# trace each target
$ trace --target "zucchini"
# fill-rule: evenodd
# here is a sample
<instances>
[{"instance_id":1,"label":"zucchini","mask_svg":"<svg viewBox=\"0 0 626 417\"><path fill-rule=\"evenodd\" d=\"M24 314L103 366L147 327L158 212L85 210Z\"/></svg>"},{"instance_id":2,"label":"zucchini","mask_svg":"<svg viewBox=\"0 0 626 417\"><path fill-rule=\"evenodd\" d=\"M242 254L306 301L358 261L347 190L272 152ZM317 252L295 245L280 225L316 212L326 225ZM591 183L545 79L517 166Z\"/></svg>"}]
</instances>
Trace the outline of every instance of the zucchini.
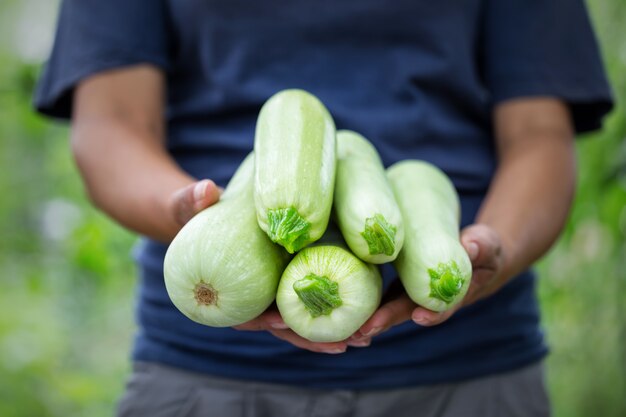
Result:
<instances>
[{"instance_id":1,"label":"zucchini","mask_svg":"<svg viewBox=\"0 0 626 417\"><path fill-rule=\"evenodd\" d=\"M201 324L216 327L234 326L248 321L258 316L274 301L279 278L290 257L281 247L274 245L257 225L253 197L254 158L251 153L243 162L228 185L219 202L197 214L181 229L168 248L164 262L164 273L166 289L174 305L187 317Z\"/></svg>"},{"instance_id":2,"label":"zucchini","mask_svg":"<svg viewBox=\"0 0 626 417\"><path fill-rule=\"evenodd\" d=\"M338 154L336 179L334 197L334 209L336 220L346 242L355 255L367 262L379 264L393 261L397 256L403 244L404 238L404 227L401 214L386 176L385 169L378 153L372 144L362 136L352 131L342 130L337 133L337 148Z\"/></svg>"},{"instance_id":3,"label":"zucchini","mask_svg":"<svg viewBox=\"0 0 626 417\"><path fill-rule=\"evenodd\" d=\"M418 304L428 309L439 312L448 310L463 299L471 280L472 274L471 262L459 239L460 204L458 195L452 183L443 171L425 161L407 160L395 164L388 169L388 177L400 208L404 220L405 230L404 246L394 264L398 272L401 281L411 299Z\"/></svg>"},{"instance_id":4,"label":"zucchini","mask_svg":"<svg viewBox=\"0 0 626 417\"><path fill-rule=\"evenodd\" d=\"M291 89L282 91L271 97L263 106L259 114L255 133L254 148L256 167L254 194L258 223L262 230L266 232L272 241L282 245L291 254L320 238L326 229L331 212L336 166L336 145L334 121L326 108L316 97L302 90Z\"/></svg>"},{"instance_id":5,"label":"zucchini","mask_svg":"<svg viewBox=\"0 0 626 417\"><path fill-rule=\"evenodd\" d=\"M294 332L311 341L318 342L333 342L345 340L360 328L374 312L380 303L382 291L382 280L378 269L373 265L364 262L351 253L347 247L335 240L335 242L317 243L300 251L287 266L281 278L276 297L277 306L284 321Z\"/></svg>"}]
</instances>

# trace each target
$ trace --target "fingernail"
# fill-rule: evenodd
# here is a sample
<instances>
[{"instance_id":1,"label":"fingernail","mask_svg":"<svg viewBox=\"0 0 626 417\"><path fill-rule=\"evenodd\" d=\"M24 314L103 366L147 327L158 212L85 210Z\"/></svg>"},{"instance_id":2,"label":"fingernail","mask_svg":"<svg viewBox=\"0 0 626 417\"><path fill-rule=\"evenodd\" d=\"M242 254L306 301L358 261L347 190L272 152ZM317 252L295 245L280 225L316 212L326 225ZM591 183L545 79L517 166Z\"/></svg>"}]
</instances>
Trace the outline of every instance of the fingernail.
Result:
<instances>
[{"instance_id":1,"label":"fingernail","mask_svg":"<svg viewBox=\"0 0 626 417\"><path fill-rule=\"evenodd\" d=\"M471 242L468 244L467 251L469 256L471 260L475 260L477 257L479 252L479 248L478 246L475 242Z\"/></svg>"},{"instance_id":2,"label":"fingernail","mask_svg":"<svg viewBox=\"0 0 626 417\"><path fill-rule=\"evenodd\" d=\"M373 328L369 331L365 333L363 333L363 336L370 337L372 337L378 334L382 331L382 328L380 327L377 327Z\"/></svg>"},{"instance_id":3,"label":"fingernail","mask_svg":"<svg viewBox=\"0 0 626 417\"><path fill-rule=\"evenodd\" d=\"M273 322L275 323L270 323L269 326L273 329L281 330L288 329L289 327L286 323L282 322Z\"/></svg>"},{"instance_id":4,"label":"fingernail","mask_svg":"<svg viewBox=\"0 0 626 417\"><path fill-rule=\"evenodd\" d=\"M368 339L358 340L352 340L347 342L347 345L353 347L366 347L370 345L371 341L371 339L367 338Z\"/></svg>"},{"instance_id":5,"label":"fingernail","mask_svg":"<svg viewBox=\"0 0 626 417\"><path fill-rule=\"evenodd\" d=\"M329 354L337 354L344 353L345 351L345 349L337 348L333 349L324 350L323 352Z\"/></svg>"},{"instance_id":6,"label":"fingernail","mask_svg":"<svg viewBox=\"0 0 626 417\"><path fill-rule=\"evenodd\" d=\"M196 184L193 191L194 201L198 201L202 200L205 196L208 182L208 180L202 180Z\"/></svg>"},{"instance_id":7,"label":"fingernail","mask_svg":"<svg viewBox=\"0 0 626 417\"><path fill-rule=\"evenodd\" d=\"M429 321L426 316L421 314L418 314L413 317L413 321L421 325L426 325L430 322Z\"/></svg>"}]
</instances>

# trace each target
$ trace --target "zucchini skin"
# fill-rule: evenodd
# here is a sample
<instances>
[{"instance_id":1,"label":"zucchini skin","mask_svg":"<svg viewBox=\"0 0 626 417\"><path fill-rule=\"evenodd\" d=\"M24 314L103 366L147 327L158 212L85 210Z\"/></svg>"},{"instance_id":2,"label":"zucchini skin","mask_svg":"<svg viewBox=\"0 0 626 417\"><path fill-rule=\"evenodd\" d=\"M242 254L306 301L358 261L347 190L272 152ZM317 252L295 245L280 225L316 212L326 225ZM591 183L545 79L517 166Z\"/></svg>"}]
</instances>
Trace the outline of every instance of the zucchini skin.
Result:
<instances>
[{"instance_id":1,"label":"zucchini skin","mask_svg":"<svg viewBox=\"0 0 626 417\"><path fill-rule=\"evenodd\" d=\"M439 312L446 311L461 301L466 293L472 277L472 267L469 257L459 240L460 203L458 195L450 179L437 167L424 161L406 160L393 165L386 171L404 219L405 231L404 246L394 264L402 283L410 298L418 304L428 309Z\"/></svg>"},{"instance_id":2,"label":"zucchini skin","mask_svg":"<svg viewBox=\"0 0 626 417\"><path fill-rule=\"evenodd\" d=\"M238 325L257 317L274 301L279 279L290 258L282 248L272 243L257 225L253 197L253 171L254 159L251 153L244 161L228 185L220 201L197 214L181 229L168 248L164 262L164 273L166 289L174 305L191 320L211 327L225 327Z\"/></svg>"},{"instance_id":3,"label":"zucchini skin","mask_svg":"<svg viewBox=\"0 0 626 417\"><path fill-rule=\"evenodd\" d=\"M284 246L288 252L293 253L319 239L326 229L331 212L336 169L336 134L334 122L329 112L317 98L304 90L290 89L276 93L263 106L258 117L255 134L254 149L256 161L254 195L258 224L267 233L271 240Z\"/></svg>"},{"instance_id":4,"label":"zucchini skin","mask_svg":"<svg viewBox=\"0 0 626 417\"><path fill-rule=\"evenodd\" d=\"M339 227L346 242L355 255L367 262L378 264L386 263L395 260L402 247L404 240L404 226L402 216L387 178L384 166L377 151L369 141L357 133L341 129L337 134L337 148L338 152L337 169L334 197L334 212Z\"/></svg>"},{"instance_id":5,"label":"zucchini skin","mask_svg":"<svg viewBox=\"0 0 626 417\"><path fill-rule=\"evenodd\" d=\"M378 270L374 265L363 262L341 244L323 242L305 248L294 257L285 270L281 278L276 297L277 306L284 321L297 334L313 342L333 342L345 340L360 328L374 312L380 303L382 292L382 279ZM315 314L309 310L296 293L297 283L312 276L323 277L330 281L338 293L339 302L334 304L334 308L321 314ZM331 301L335 301L335 295Z\"/></svg>"}]
</instances>

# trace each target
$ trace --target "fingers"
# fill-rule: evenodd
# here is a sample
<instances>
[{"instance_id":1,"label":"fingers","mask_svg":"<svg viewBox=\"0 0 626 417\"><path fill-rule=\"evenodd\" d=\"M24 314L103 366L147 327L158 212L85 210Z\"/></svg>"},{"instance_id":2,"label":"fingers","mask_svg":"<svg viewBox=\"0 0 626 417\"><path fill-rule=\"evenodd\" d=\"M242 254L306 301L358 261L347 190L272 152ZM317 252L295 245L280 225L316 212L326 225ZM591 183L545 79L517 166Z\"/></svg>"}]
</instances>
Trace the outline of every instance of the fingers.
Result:
<instances>
[{"instance_id":1,"label":"fingers","mask_svg":"<svg viewBox=\"0 0 626 417\"><path fill-rule=\"evenodd\" d=\"M364 347L368 347L371 343L371 337L361 337L360 334L358 335L354 335L352 336L348 339L346 341L347 346L352 347L360 348Z\"/></svg>"},{"instance_id":2,"label":"fingers","mask_svg":"<svg viewBox=\"0 0 626 417\"><path fill-rule=\"evenodd\" d=\"M212 205L218 201L221 193L220 188L211 180L206 179L191 184L177 191L172 197L173 201L172 203L174 217L178 224L183 225L187 223L193 216L202 210Z\"/></svg>"},{"instance_id":3,"label":"fingers","mask_svg":"<svg viewBox=\"0 0 626 417\"><path fill-rule=\"evenodd\" d=\"M287 327L279 313L275 308L271 307L255 319L234 327L236 330L251 331L267 331L276 337L292 344L297 347L319 353L336 354L345 352L348 345L344 342L326 343L312 342L298 335Z\"/></svg>"},{"instance_id":4,"label":"fingers","mask_svg":"<svg viewBox=\"0 0 626 417\"><path fill-rule=\"evenodd\" d=\"M472 260L473 271L471 283L462 305L468 305L491 294L497 290L501 284L502 279L501 275L504 262L504 257L502 241L496 232L489 226L482 224L475 224L464 228L461 234L461 241Z\"/></svg>"},{"instance_id":5,"label":"fingers","mask_svg":"<svg viewBox=\"0 0 626 417\"><path fill-rule=\"evenodd\" d=\"M411 315L411 319L417 324L423 326L434 326L442 323L450 318L458 309L458 307L455 307L447 311L443 312L436 312L426 309L422 307L418 307L413 310Z\"/></svg>"},{"instance_id":6,"label":"fingers","mask_svg":"<svg viewBox=\"0 0 626 417\"><path fill-rule=\"evenodd\" d=\"M269 330L271 334L278 338L290 343L295 346L304 349L314 352L330 354L337 354L345 352L347 347L346 342L335 342L323 343L310 341L298 335L291 330L287 329L283 330Z\"/></svg>"},{"instance_id":7,"label":"fingers","mask_svg":"<svg viewBox=\"0 0 626 417\"><path fill-rule=\"evenodd\" d=\"M360 347L369 345L371 338L381 333L394 326L409 320L415 305L405 292L395 298L383 304L353 336L349 339L348 344L352 346L356 346Z\"/></svg>"},{"instance_id":8,"label":"fingers","mask_svg":"<svg viewBox=\"0 0 626 417\"><path fill-rule=\"evenodd\" d=\"M193 188L193 206L195 213L203 209L212 205L218 201L220 196L220 190L212 180L205 179L197 182Z\"/></svg>"},{"instance_id":9,"label":"fingers","mask_svg":"<svg viewBox=\"0 0 626 417\"><path fill-rule=\"evenodd\" d=\"M500 239L496 232L488 226L481 224L476 224L465 227L461 233L461 242L467 252L474 267L491 267L495 268L498 260L501 254L502 247Z\"/></svg>"},{"instance_id":10,"label":"fingers","mask_svg":"<svg viewBox=\"0 0 626 417\"><path fill-rule=\"evenodd\" d=\"M474 270L471 283L465 296L463 301L463 305L470 305L475 302L492 294L497 291L501 284L493 270L480 268Z\"/></svg>"},{"instance_id":11,"label":"fingers","mask_svg":"<svg viewBox=\"0 0 626 417\"><path fill-rule=\"evenodd\" d=\"M503 263L502 256L502 245L499 237L495 231L487 225L479 224L467 226L461 233L461 241L472 261L473 271L472 281L465 302L474 300L475 294L481 292L481 288L490 284L495 278Z\"/></svg>"},{"instance_id":12,"label":"fingers","mask_svg":"<svg viewBox=\"0 0 626 417\"><path fill-rule=\"evenodd\" d=\"M259 317L246 323L233 327L238 330L257 331L267 330L276 337L292 344L297 347L315 352L321 353L336 354L345 352L347 346L345 342L327 343L322 343L312 342L301 337L291 330L287 328L282 319L276 320L270 313L265 317Z\"/></svg>"},{"instance_id":13,"label":"fingers","mask_svg":"<svg viewBox=\"0 0 626 417\"><path fill-rule=\"evenodd\" d=\"M254 319L233 328L238 330L251 331L276 330L281 330L288 329L288 327L284 322L277 309L270 308Z\"/></svg>"}]
</instances>

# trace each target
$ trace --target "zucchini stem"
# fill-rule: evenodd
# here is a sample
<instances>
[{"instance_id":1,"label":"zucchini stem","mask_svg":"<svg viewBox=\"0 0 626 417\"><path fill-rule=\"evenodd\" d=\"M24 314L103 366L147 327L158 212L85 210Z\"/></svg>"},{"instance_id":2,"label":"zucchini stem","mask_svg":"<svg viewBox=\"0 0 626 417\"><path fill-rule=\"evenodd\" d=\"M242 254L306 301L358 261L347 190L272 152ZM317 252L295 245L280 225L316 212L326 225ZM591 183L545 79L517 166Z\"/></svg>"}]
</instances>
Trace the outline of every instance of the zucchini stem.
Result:
<instances>
[{"instance_id":1,"label":"zucchini stem","mask_svg":"<svg viewBox=\"0 0 626 417\"><path fill-rule=\"evenodd\" d=\"M325 276L319 276L314 274L310 274L305 277L293 283L293 288L297 295L313 318L323 315L328 315L336 308L343 304L338 292L338 284Z\"/></svg>"},{"instance_id":2,"label":"zucchini stem","mask_svg":"<svg viewBox=\"0 0 626 417\"><path fill-rule=\"evenodd\" d=\"M281 245L290 253L298 251L305 246L309 238L309 231L312 225L303 218L300 215L294 207L274 209L267 210L269 227L268 234L272 241Z\"/></svg>"},{"instance_id":3,"label":"zucchini stem","mask_svg":"<svg viewBox=\"0 0 626 417\"><path fill-rule=\"evenodd\" d=\"M451 261L446 264L440 262L436 270L429 268L428 272L430 276L430 287L431 291L429 296L441 300L448 304L450 304L459 293L464 285L464 279L460 270L455 261Z\"/></svg>"},{"instance_id":4,"label":"zucchini stem","mask_svg":"<svg viewBox=\"0 0 626 417\"><path fill-rule=\"evenodd\" d=\"M383 215L377 213L372 217L366 219L365 228L361 234L367 243L370 255L384 254L390 256L394 254L395 250L395 243L396 227L386 221Z\"/></svg>"}]
</instances>

